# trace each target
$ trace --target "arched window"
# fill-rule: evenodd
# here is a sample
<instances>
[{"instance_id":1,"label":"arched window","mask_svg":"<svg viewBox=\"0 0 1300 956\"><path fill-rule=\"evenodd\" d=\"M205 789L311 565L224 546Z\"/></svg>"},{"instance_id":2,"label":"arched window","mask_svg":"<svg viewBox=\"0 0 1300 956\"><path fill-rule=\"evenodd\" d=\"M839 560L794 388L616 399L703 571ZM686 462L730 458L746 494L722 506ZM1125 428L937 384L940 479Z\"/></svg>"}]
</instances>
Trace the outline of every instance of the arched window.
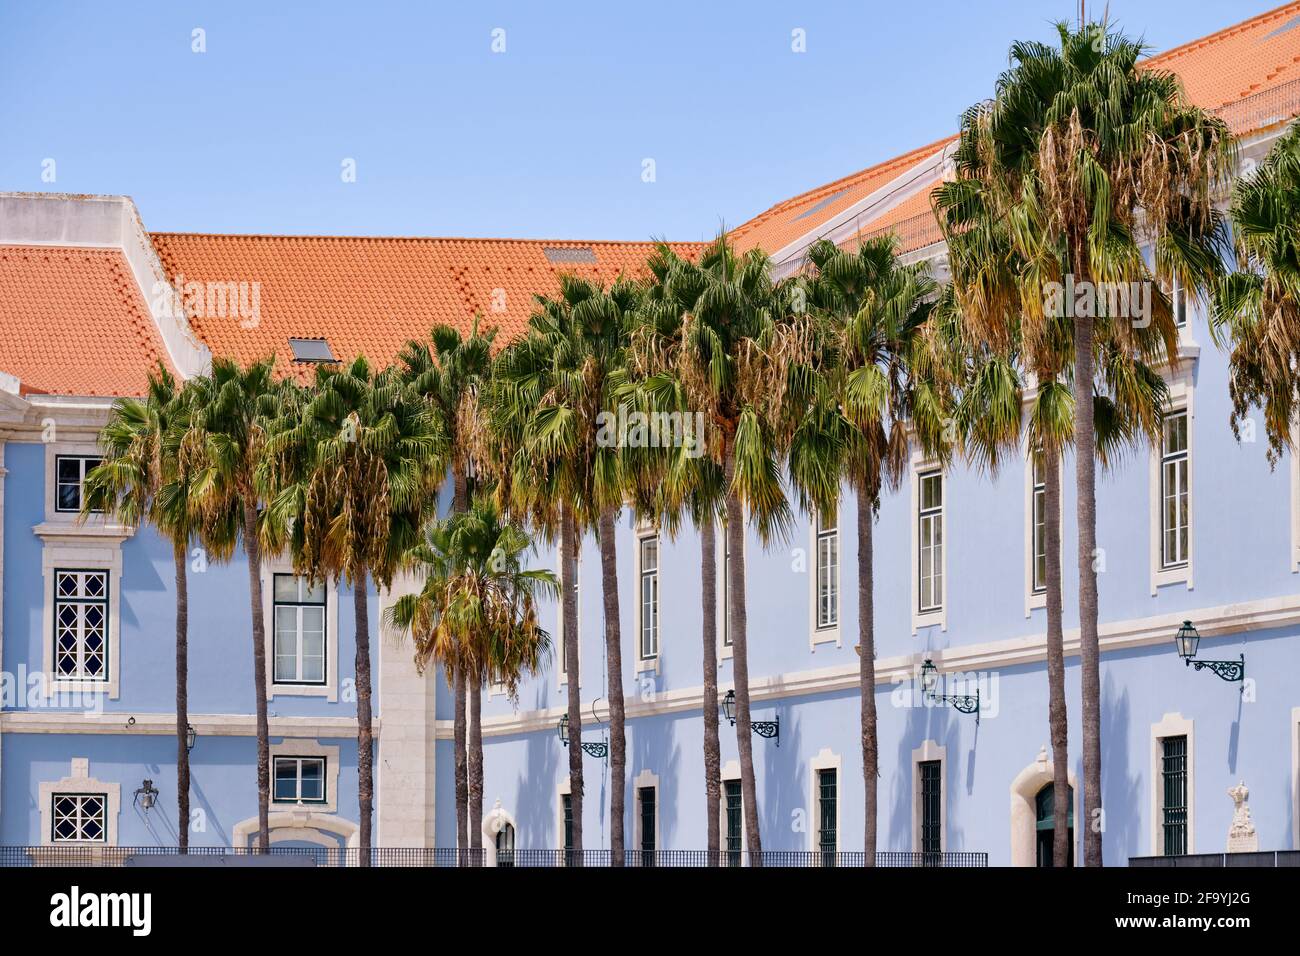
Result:
<instances>
[{"instance_id":1,"label":"arched window","mask_svg":"<svg viewBox=\"0 0 1300 956\"><path fill-rule=\"evenodd\" d=\"M1036 866L1050 868L1053 864L1054 798L1054 784L1049 782L1039 790L1035 797L1036 815ZM1067 866L1074 866L1074 829L1073 810L1074 796L1072 786L1067 796L1068 820L1068 849Z\"/></svg>"},{"instance_id":2,"label":"arched window","mask_svg":"<svg viewBox=\"0 0 1300 956\"><path fill-rule=\"evenodd\" d=\"M513 852L515 848L515 827L508 822L503 824L496 834L496 858L498 867L513 867L514 863Z\"/></svg>"}]
</instances>

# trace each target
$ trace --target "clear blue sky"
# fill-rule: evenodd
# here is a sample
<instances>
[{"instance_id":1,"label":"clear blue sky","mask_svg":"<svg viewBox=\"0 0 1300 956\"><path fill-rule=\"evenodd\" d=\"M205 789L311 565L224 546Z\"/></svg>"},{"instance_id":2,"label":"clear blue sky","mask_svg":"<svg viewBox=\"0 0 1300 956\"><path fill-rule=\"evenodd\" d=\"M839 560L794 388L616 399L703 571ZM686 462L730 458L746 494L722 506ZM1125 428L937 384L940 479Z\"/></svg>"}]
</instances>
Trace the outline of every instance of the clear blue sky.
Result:
<instances>
[{"instance_id":1,"label":"clear blue sky","mask_svg":"<svg viewBox=\"0 0 1300 956\"><path fill-rule=\"evenodd\" d=\"M130 194L153 231L541 237L600 239L708 239L722 221L735 225L777 201L948 134L964 106L989 94L1013 38L1050 38L1052 19L1074 17L1078 0L906 0L805 3L703 0L407 3L373 2L0 2L0 184L0 189ZM1280 0L1110 0L1111 19L1160 50L1277 6ZM193 28L206 31L206 53L191 52ZM356 159L357 182L340 179L343 159ZM795 28L806 31L806 53L791 52ZM55 159L56 183L40 179L45 159ZM656 182L641 181L645 158L656 163ZM505 52L491 52L495 28L505 30Z\"/></svg>"}]
</instances>

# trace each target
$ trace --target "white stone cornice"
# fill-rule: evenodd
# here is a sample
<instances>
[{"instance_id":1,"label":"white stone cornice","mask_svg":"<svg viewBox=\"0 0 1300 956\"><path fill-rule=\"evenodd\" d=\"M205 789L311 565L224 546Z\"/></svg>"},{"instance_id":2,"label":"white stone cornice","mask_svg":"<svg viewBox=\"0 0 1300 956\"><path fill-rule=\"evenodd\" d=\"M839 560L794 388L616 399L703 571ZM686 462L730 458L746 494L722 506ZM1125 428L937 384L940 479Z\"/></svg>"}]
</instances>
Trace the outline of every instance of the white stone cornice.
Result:
<instances>
[{"instance_id":1,"label":"white stone cornice","mask_svg":"<svg viewBox=\"0 0 1300 956\"><path fill-rule=\"evenodd\" d=\"M1172 636L1184 619L1194 620L1203 637L1216 637L1251 631L1300 625L1300 594L1207 607L1099 625L1099 638L1102 654L1169 643L1172 651ZM1036 634L1005 640L947 647L940 652L930 652L945 672L987 671L1046 661L1046 634ZM752 679L749 686L753 708L788 699L857 688L860 671L856 663ZM483 719L482 734L489 737L546 731L553 732L565 708L559 707ZM658 694L652 703L629 699L626 708L627 719L695 711L702 707L702 687L690 687ZM917 653L878 659L875 676L879 685L899 684L912 678L923 654L919 648ZM1064 631L1064 651L1067 657L1080 655L1079 628ZM452 721L440 720L433 723L436 737L444 740L452 735ZM583 714L592 714L593 702L583 703ZM597 707L595 712L607 721L607 711ZM728 685L720 681L719 692L725 692Z\"/></svg>"},{"instance_id":2,"label":"white stone cornice","mask_svg":"<svg viewBox=\"0 0 1300 956\"><path fill-rule=\"evenodd\" d=\"M0 714L0 733L56 734L77 733L82 734L162 736L175 735L176 719L174 714L134 714L126 712L86 712L32 709L19 711L6 710ZM351 738L357 736L357 721L351 717L269 717L269 733L271 737L318 738ZM256 716L249 714L234 715L191 715L189 721L201 739L206 736L221 737L256 737ZM381 721L374 719L374 735L379 736Z\"/></svg>"}]
</instances>

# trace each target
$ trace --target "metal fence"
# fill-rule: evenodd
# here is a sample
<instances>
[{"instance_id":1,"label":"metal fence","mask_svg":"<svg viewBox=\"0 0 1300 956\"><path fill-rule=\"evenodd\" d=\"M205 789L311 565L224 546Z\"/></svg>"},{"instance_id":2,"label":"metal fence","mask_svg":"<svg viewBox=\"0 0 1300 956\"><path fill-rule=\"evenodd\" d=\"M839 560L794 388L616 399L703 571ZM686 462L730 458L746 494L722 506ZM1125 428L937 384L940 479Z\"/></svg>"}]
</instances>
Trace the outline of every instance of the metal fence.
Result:
<instances>
[{"instance_id":1,"label":"metal fence","mask_svg":"<svg viewBox=\"0 0 1300 956\"><path fill-rule=\"evenodd\" d=\"M180 849L173 847L115 847L84 845L0 846L0 867L168 866L186 862L190 865L246 865L258 862L250 858L259 856L269 864L332 867L456 867L544 868L583 867L605 868L616 865L610 850L573 851L542 849L514 849L491 855L482 850L447 848L373 848L366 854L356 847L272 847L262 855L251 848L190 847L187 859L180 859ZM861 852L773 851L751 854L743 851L669 850L626 850L620 864L628 868L783 867L855 868L864 866L865 854ZM915 853L909 852L877 852L875 864L881 867L988 867L986 852Z\"/></svg>"},{"instance_id":2,"label":"metal fence","mask_svg":"<svg viewBox=\"0 0 1300 956\"><path fill-rule=\"evenodd\" d=\"M1300 867L1300 850L1286 851L1270 851L1246 853L1221 853L1133 857L1129 859L1129 867L1181 868L1256 867Z\"/></svg>"}]
</instances>

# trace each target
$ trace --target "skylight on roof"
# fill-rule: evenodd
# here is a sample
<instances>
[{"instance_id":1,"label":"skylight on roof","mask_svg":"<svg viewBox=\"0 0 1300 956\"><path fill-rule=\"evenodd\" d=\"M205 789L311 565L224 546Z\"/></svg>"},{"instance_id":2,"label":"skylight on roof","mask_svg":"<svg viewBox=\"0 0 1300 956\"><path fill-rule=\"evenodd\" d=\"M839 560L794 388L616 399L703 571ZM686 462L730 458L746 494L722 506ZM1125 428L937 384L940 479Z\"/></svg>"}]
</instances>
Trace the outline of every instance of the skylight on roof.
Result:
<instances>
[{"instance_id":1,"label":"skylight on roof","mask_svg":"<svg viewBox=\"0 0 1300 956\"><path fill-rule=\"evenodd\" d=\"M597 263L596 255L593 249L589 247L544 247L543 251L548 261L553 264L576 263L593 264Z\"/></svg>"},{"instance_id":2,"label":"skylight on roof","mask_svg":"<svg viewBox=\"0 0 1300 956\"><path fill-rule=\"evenodd\" d=\"M294 362L313 363L332 363L338 361L332 353L326 340L322 338L291 338L288 341L293 354Z\"/></svg>"}]
</instances>

